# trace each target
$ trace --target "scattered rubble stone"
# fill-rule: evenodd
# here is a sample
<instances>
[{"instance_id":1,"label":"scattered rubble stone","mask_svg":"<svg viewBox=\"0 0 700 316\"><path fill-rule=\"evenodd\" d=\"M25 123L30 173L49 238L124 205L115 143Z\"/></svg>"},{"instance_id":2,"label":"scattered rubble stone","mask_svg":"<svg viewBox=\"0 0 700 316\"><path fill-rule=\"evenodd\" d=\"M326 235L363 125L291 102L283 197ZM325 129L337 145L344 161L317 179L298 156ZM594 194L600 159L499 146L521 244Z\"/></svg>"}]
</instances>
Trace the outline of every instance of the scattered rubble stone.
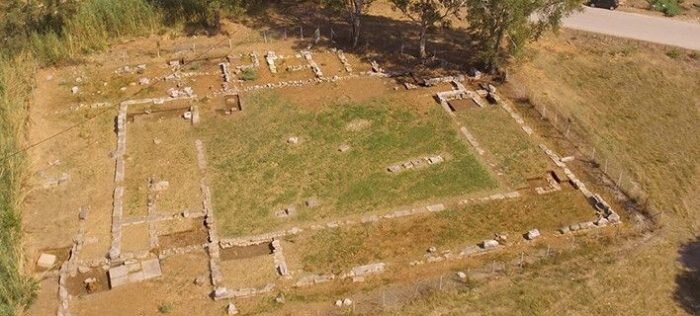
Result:
<instances>
[{"instance_id":1,"label":"scattered rubble stone","mask_svg":"<svg viewBox=\"0 0 700 316\"><path fill-rule=\"evenodd\" d=\"M464 272L460 271L456 273L459 279L464 280L468 277L467 276Z\"/></svg>"},{"instance_id":2,"label":"scattered rubble stone","mask_svg":"<svg viewBox=\"0 0 700 316\"><path fill-rule=\"evenodd\" d=\"M227 306L227 314L230 315L237 315L239 312L237 308L234 304L235 303L229 303Z\"/></svg>"},{"instance_id":3,"label":"scattered rubble stone","mask_svg":"<svg viewBox=\"0 0 700 316\"><path fill-rule=\"evenodd\" d=\"M77 86L73 86L71 89L71 93L73 94L77 94L79 90L79 87Z\"/></svg>"},{"instance_id":4,"label":"scattered rubble stone","mask_svg":"<svg viewBox=\"0 0 700 316\"><path fill-rule=\"evenodd\" d=\"M602 218L596 219L598 220L594 223L598 226L604 226L608 225L610 221L606 218L604 217L600 217Z\"/></svg>"},{"instance_id":5,"label":"scattered rubble stone","mask_svg":"<svg viewBox=\"0 0 700 316\"><path fill-rule=\"evenodd\" d=\"M83 274L88 273L91 269L88 267L83 265L79 265L81 266L78 266L78 269L79 273Z\"/></svg>"},{"instance_id":6,"label":"scattered rubble stone","mask_svg":"<svg viewBox=\"0 0 700 316\"><path fill-rule=\"evenodd\" d=\"M300 140L299 137L295 136L291 136L293 137L289 137L287 141L290 144L294 144L292 145L298 144Z\"/></svg>"},{"instance_id":7,"label":"scattered rubble stone","mask_svg":"<svg viewBox=\"0 0 700 316\"><path fill-rule=\"evenodd\" d=\"M280 292L275 298L275 302L279 304L282 304L286 302L284 294Z\"/></svg>"},{"instance_id":8,"label":"scattered rubble stone","mask_svg":"<svg viewBox=\"0 0 700 316\"><path fill-rule=\"evenodd\" d=\"M620 223L620 217L616 212L612 212L608 215L607 219L610 223L615 224Z\"/></svg>"},{"instance_id":9,"label":"scattered rubble stone","mask_svg":"<svg viewBox=\"0 0 700 316\"><path fill-rule=\"evenodd\" d=\"M508 240L507 234L503 233L496 233L494 238L498 243L503 245L507 244Z\"/></svg>"},{"instance_id":10,"label":"scattered rubble stone","mask_svg":"<svg viewBox=\"0 0 700 316\"><path fill-rule=\"evenodd\" d=\"M343 144L339 146L338 149L339 152L346 152L350 150L351 148L351 146L347 144Z\"/></svg>"},{"instance_id":11,"label":"scattered rubble stone","mask_svg":"<svg viewBox=\"0 0 700 316\"><path fill-rule=\"evenodd\" d=\"M207 277L205 276L199 276L195 278L193 282L195 285L200 286L204 285L206 283Z\"/></svg>"}]
</instances>

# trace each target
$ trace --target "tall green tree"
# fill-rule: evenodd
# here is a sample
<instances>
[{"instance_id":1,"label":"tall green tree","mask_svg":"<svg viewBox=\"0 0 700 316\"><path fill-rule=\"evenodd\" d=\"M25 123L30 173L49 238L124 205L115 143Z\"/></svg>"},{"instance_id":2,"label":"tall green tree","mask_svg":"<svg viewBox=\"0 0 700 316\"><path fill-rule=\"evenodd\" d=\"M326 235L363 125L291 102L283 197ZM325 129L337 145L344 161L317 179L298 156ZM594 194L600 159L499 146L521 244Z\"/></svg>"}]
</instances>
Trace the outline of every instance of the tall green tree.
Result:
<instances>
[{"instance_id":1,"label":"tall green tree","mask_svg":"<svg viewBox=\"0 0 700 316\"><path fill-rule=\"evenodd\" d=\"M420 25L419 46L420 59L424 59L427 57L426 46L428 29L452 15L456 16L460 9L465 6L467 0L390 0L394 7L399 10L407 17Z\"/></svg>"},{"instance_id":2,"label":"tall green tree","mask_svg":"<svg viewBox=\"0 0 700 316\"><path fill-rule=\"evenodd\" d=\"M322 2L325 6L343 14L351 25L352 29L351 38L352 36L352 47L356 48L359 43L361 23L362 18L366 13L374 0L322 0Z\"/></svg>"},{"instance_id":3,"label":"tall green tree","mask_svg":"<svg viewBox=\"0 0 700 316\"><path fill-rule=\"evenodd\" d=\"M581 7L582 0L468 0L468 18L471 31L478 39L481 44L482 59L487 69L492 72L496 71L502 64L504 60L522 50L527 43L538 39L546 30L557 30L563 18Z\"/></svg>"}]
</instances>

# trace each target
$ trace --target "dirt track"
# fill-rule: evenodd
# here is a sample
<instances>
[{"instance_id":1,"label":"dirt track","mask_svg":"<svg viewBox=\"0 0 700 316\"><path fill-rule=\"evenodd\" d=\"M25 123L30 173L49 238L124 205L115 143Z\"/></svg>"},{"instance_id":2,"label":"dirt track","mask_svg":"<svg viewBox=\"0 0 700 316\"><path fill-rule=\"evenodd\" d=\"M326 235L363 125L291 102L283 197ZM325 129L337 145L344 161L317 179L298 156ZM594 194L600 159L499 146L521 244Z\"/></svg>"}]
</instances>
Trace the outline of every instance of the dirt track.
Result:
<instances>
[{"instance_id":1,"label":"dirt track","mask_svg":"<svg viewBox=\"0 0 700 316\"><path fill-rule=\"evenodd\" d=\"M585 7L583 11L566 18L563 22L563 27L574 29L651 42L696 50L700 50L700 24L692 23L666 18L638 14Z\"/></svg>"}]
</instances>

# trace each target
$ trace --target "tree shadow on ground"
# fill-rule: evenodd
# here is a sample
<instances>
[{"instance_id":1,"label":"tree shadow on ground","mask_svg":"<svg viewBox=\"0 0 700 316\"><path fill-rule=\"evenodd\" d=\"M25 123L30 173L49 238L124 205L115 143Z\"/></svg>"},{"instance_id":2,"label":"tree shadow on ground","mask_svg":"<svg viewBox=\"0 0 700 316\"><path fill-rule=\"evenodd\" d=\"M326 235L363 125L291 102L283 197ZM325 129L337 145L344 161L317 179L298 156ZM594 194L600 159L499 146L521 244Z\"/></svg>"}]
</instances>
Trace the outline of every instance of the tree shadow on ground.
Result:
<instances>
[{"instance_id":1,"label":"tree shadow on ground","mask_svg":"<svg viewBox=\"0 0 700 316\"><path fill-rule=\"evenodd\" d=\"M419 26L411 21L390 18L385 16L371 15L364 16L362 21L360 45L355 49L351 49L351 25L337 14L325 9L312 2L291 0L281 1L272 9L241 22L246 26L266 33L267 38L277 39L283 37L296 40L294 49L302 50L311 47L325 49L336 48L354 52L363 58L363 62L377 61L388 72L401 73L420 77L461 73L473 67L479 68L478 48L473 36L465 28L445 27L431 29L427 50L435 59L424 61L417 59ZM314 31L320 29L321 40L314 44Z\"/></svg>"},{"instance_id":2,"label":"tree shadow on ground","mask_svg":"<svg viewBox=\"0 0 700 316\"><path fill-rule=\"evenodd\" d=\"M676 281L677 287L674 294L674 298L685 311L692 315L696 315L700 314L700 237L696 237L696 240L682 245L679 249L679 260L683 267L683 271L676 277Z\"/></svg>"}]
</instances>

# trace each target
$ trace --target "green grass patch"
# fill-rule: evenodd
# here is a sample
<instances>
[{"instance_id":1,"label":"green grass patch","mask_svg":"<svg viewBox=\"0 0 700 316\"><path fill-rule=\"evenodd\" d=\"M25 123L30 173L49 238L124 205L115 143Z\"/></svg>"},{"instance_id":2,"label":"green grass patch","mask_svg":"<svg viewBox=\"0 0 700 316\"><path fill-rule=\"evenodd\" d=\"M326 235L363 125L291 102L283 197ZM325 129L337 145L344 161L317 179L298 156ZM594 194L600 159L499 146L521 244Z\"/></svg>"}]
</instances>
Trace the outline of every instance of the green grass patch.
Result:
<instances>
[{"instance_id":1,"label":"green grass patch","mask_svg":"<svg viewBox=\"0 0 700 316\"><path fill-rule=\"evenodd\" d=\"M480 109L473 109L457 112L459 120L463 122L480 144L488 153L496 164L495 169L502 174L510 187L517 188L527 186L527 178L544 177L549 165L547 159L538 147L506 112L496 106ZM494 128L495 124L499 128Z\"/></svg>"},{"instance_id":2,"label":"green grass patch","mask_svg":"<svg viewBox=\"0 0 700 316\"><path fill-rule=\"evenodd\" d=\"M234 120L212 120L202 127L211 167L214 171L214 203L224 235L235 235L262 232L284 224L350 215L436 198L452 196L496 187L496 183L472 155L446 117L436 107L423 114L406 106L409 101L397 97L373 99L365 103L341 103L327 104L320 110L307 110L284 100L275 92L253 95L241 117ZM442 154L447 160L440 164L393 174L387 172L386 167L392 164L434 154ZM298 214L286 220L275 218L273 211L290 205L296 205ZM312 209L302 207L303 200L316 196L322 204ZM365 122L366 127L357 131L347 127L355 122ZM301 142L295 146L286 142L290 136L300 136ZM352 145L351 151L340 153L337 149L342 144Z\"/></svg>"}]
</instances>

